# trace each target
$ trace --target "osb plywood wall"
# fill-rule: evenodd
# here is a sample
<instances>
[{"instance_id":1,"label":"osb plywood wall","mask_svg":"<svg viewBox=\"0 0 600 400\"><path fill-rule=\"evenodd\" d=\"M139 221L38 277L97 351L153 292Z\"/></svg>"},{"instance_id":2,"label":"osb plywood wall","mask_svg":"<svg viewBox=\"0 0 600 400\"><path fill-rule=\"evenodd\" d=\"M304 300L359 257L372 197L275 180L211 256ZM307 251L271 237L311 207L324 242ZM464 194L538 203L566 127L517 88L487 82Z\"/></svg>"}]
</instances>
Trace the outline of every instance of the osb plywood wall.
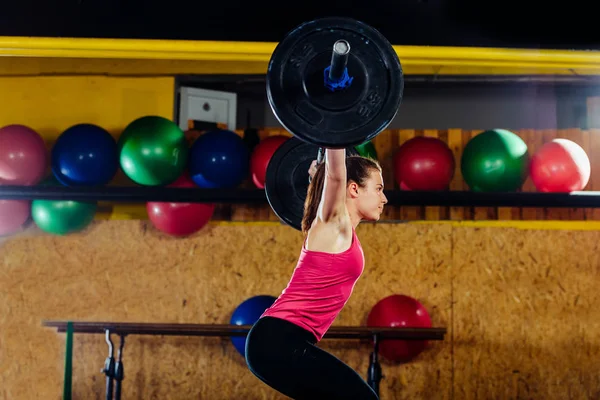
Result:
<instances>
[{"instance_id":1,"label":"osb plywood wall","mask_svg":"<svg viewBox=\"0 0 600 400\"><path fill-rule=\"evenodd\" d=\"M381 399L557 399L599 398L600 388L597 361L600 350L600 303L597 289L600 261L598 250L600 232L530 231L514 229L453 227L449 225L365 224L357 228L367 260L366 271L335 325L362 325L372 305L389 294L404 293L420 299L430 312L434 325L449 329L445 342L432 342L430 348L411 364L399 366L384 360ZM6 240L0 247L0 395L1 399L61 399L65 336L40 326L41 319L191 323L227 323L234 308L248 297L260 294L278 295L288 281L301 247L301 234L286 226L212 225L188 239L173 239L156 232L148 222L132 221L99 221L81 233L63 237L30 234ZM227 338L128 337L125 341L123 399L283 399L251 374ZM75 335L73 389L75 399L104 399L104 375L100 372L108 351L102 335ZM324 340L321 344L366 377L370 347L362 342Z\"/></svg>"}]
</instances>

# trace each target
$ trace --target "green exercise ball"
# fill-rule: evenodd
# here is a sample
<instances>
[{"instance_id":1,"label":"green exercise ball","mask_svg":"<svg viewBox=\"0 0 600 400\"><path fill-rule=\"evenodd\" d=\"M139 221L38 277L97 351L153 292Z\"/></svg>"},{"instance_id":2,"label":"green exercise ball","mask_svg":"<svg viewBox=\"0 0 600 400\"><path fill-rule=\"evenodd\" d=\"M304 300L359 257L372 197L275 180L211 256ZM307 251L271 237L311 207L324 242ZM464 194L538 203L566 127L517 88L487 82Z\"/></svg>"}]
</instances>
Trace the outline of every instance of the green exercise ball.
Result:
<instances>
[{"instance_id":1,"label":"green exercise ball","mask_svg":"<svg viewBox=\"0 0 600 400\"><path fill-rule=\"evenodd\" d=\"M528 174L529 157L527 145L519 136L507 130L499 129L485 131L471 139L464 148L461 163L461 169L464 180L474 192L506 192L519 190L526 179Z\"/></svg>"},{"instance_id":2,"label":"green exercise ball","mask_svg":"<svg viewBox=\"0 0 600 400\"><path fill-rule=\"evenodd\" d=\"M66 200L41 200L37 199L32 201L31 210L32 219L40 229L48 233L59 235L64 235L80 231L87 227L93 221L97 208L97 202L78 201ZM62 186L53 176L43 182L41 185Z\"/></svg>"},{"instance_id":3,"label":"green exercise ball","mask_svg":"<svg viewBox=\"0 0 600 400\"><path fill-rule=\"evenodd\" d=\"M370 158L376 160L377 160L377 153L375 148L372 142L371 141L367 141L367 142L361 144L357 146L355 146L355 148L360 155L360 156Z\"/></svg>"},{"instance_id":4,"label":"green exercise ball","mask_svg":"<svg viewBox=\"0 0 600 400\"><path fill-rule=\"evenodd\" d=\"M135 182L141 185L152 186L167 185L173 182L182 175L187 165L189 150L184 133L176 124L168 119L157 116L145 116L135 120L126 127L118 141L120 164L122 169L127 176Z\"/></svg>"}]
</instances>

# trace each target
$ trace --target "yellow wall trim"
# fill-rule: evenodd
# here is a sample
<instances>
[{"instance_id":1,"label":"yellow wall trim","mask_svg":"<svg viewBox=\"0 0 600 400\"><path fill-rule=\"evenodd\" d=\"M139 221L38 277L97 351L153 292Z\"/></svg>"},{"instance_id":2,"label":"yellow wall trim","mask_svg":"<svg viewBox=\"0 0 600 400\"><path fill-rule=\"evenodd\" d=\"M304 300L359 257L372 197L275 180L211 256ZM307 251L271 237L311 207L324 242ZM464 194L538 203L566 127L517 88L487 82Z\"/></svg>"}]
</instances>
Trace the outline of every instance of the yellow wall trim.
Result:
<instances>
[{"instance_id":1,"label":"yellow wall trim","mask_svg":"<svg viewBox=\"0 0 600 400\"><path fill-rule=\"evenodd\" d=\"M511 228L533 230L561 230L594 231L600 231L600 221L579 221L557 220L485 220L473 221L468 220L464 221L410 221L409 224L421 225L432 224L447 224L456 227L489 228Z\"/></svg>"},{"instance_id":2,"label":"yellow wall trim","mask_svg":"<svg viewBox=\"0 0 600 400\"><path fill-rule=\"evenodd\" d=\"M154 59L177 60L201 60L268 61L275 47L275 43L259 42L203 41L168 40L107 39L83 38L58 38L0 37L0 55L6 56L81 58L118 59Z\"/></svg>"},{"instance_id":3,"label":"yellow wall trim","mask_svg":"<svg viewBox=\"0 0 600 400\"><path fill-rule=\"evenodd\" d=\"M579 221L557 220L483 220L473 221L469 220L461 221L455 221L442 220L438 221L388 221L376 223L381 225L388 224L432 225L449 225L455 227L484 228L506 228L530 230L563 230L586 231L600 231L600 221ZM133 205L120 205L116 207L111 211L110 207L100 207L99 211L96 216L96 220L147 220L148 216L145 207ZM278 221L210 221L209 224L215 226L276 226L283 224Z\"/></svg>"},{"instance_id":4,"label":"yellow wall trim","mask_svg":"<svg viewBox=\"0 0 600 400\"><path fill-rule=\"evenodd\" d=\"M512 221L482 220L480 221L407 221L406 224L415 225L430 225L435 224L439 225L443 224L455 227L488 228L512 228L528 230L565 230L588 231L600 231L600 221L524 221L518 220ZM251 221L247 222L237 221L211 221L210 224L217 226L238 226L242 225L261 226L271 226L282 225L278 222L266 221ZM399 225L403 222L397 222Z\"/></svg>"},{"instance_id":5,"label":"yellow wall trim","mask_svg":"<svg viewBox=\"0 0 600 400\"><path fill-rule=\"evenodd\" d=\"M167 60L239 63L243 65L241 73L246 69L255 73L256 69L266 72L268 62L277 43L265 42L200 41L73 38L60 38L0 37L0 57L91 59L102 60ZM407 74L428 72L442 74L592 74L600 74L600 52L586 51L458 47L420 46L394 46Z\"/></svg>"}]
</instances>

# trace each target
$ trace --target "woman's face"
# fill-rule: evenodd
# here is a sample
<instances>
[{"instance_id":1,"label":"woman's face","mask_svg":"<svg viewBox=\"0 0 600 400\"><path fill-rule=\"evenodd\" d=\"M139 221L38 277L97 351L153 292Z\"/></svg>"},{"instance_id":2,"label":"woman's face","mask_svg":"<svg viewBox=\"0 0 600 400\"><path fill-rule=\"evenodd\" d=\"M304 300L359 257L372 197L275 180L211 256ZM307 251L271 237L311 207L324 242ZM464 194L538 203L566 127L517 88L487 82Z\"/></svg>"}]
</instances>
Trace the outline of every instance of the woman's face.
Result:
<instances>
[{"instance_id":1,"label":"woman's face","mask_svg":"<svg viewBox=\"0 0 600 400\"><path fill-rule=\"evenodd\" d=\"M375 221L379 220L385 204L387 203L387 199L384 193L384 186L381 172L373 169L364 187L358 187L359 194L358 199L358 210L365 220L371 221Z\"/></svg>"}]
</instances>

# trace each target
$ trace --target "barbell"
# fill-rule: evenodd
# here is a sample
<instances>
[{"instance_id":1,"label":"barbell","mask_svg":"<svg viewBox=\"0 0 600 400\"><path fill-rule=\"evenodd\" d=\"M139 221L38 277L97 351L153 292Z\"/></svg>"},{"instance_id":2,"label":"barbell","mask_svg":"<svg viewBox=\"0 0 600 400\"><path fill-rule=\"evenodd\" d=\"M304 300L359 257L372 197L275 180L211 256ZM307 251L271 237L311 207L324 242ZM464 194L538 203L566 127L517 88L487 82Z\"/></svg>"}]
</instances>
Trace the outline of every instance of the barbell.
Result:
<instances>
[{"instance_id":1,"label":"barbell","mask_svg":"<svg viewBox=\"0 0 600 400\"><path fill-rule=\"evenodd\" d=\"M371 140L386 128L397 114L402 98L404 86L403 71L398 57L393 47L381 33L365 23L346 17L327 17L303 23L287 33L274 49L268 65L266 84L268 102L275 116L284 128L296 137L308 143L327 148L344 148L361 144Z\"/></svg>"},{"instance_id":2,"label":"barbell","mask_svg":"<svg viewBox=\"0 0 600 400\"><path fill-rule=\"evenodd\" d=\"M325 148L346 148L347 155L357 154L353 147L371 140L386 128L396 115L401 102L404 86L403 73L399 59L393 47L380 32L365 23L346 17L329 17L306 22L287 33L275 49L270 59L266 80L268 102L274 114L284 128L293 135L275 151L268 165L265 182L266 197L275 214L285 223L300 231L309 180L308 171L312 160L322 161Z\"/></svg>"}]
</instances>

